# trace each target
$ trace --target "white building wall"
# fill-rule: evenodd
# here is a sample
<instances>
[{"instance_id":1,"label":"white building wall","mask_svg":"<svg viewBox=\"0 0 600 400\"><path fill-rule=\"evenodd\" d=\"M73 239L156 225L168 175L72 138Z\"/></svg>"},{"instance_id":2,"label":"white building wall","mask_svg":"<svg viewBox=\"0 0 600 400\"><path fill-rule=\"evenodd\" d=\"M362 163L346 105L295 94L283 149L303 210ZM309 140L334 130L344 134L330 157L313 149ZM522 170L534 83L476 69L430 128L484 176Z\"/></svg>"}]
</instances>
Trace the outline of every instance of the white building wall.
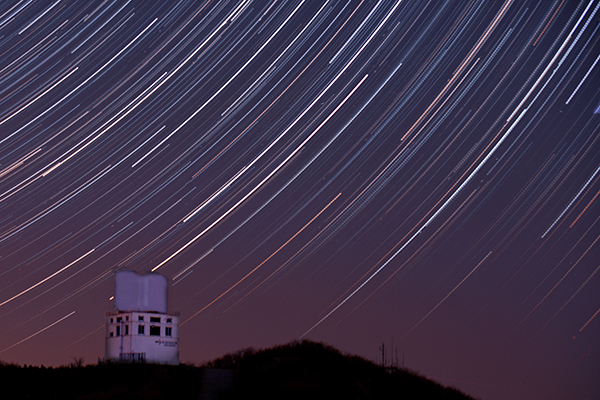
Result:
<instances>
[{"instance_id":1,"label":"white building wall","mask_svg":"<svg viewBox=\"0 0 600 400\"><path fill-rule=\"evenodd\" d=\"M124 312L117 313L108 313L106 323L105 358L109 360L118 361L132 357L141 357L135 355L143 353L145 361L149 363L157 363L179 365L178 315L171 315L164 313Z\"/></svg>"}]
</instances>

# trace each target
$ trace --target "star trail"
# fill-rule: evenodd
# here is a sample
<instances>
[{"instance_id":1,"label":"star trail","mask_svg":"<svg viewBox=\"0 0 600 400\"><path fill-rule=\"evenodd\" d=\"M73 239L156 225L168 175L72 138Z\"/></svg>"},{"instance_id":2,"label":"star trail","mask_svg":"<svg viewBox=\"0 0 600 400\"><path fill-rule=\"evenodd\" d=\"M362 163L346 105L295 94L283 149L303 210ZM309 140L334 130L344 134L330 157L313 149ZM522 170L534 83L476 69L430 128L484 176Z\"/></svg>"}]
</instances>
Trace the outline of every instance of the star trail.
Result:
<instances>
[{"instance_id":1,"label":"star trail","mask_svg":"<svg viewBox=\"0 0 600 400\"><path fill-rule=\"evenodd\" d=\"M600 316L600 115L600 1L275 1L65 1L20 0L0 3L0 361L25 364L61 366L77 355L92 363L104 355L104 314L113 309L115 271L159 272L170 278L169 310L180 312L181 361L197 364L245 347L261 348L307 337L377 361L379 345L392 342L409 368L481 399L592 398L600 396Z\"/></svg>"}]
</instances>

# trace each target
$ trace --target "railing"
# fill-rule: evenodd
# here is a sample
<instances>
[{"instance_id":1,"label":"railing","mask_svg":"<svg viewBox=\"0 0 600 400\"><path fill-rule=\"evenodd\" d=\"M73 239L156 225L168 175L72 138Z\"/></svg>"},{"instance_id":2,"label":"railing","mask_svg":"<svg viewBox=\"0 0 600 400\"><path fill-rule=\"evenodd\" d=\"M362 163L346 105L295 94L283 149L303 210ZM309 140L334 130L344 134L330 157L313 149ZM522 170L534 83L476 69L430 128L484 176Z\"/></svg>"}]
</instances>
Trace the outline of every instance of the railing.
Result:
<instances>
[{"instance_id":1,"label":"railing","mask_svg":"<svg viewBox=\"0 0 600 400\"><path fill-rule=\"evenodd\" d=\"M145 363L146 359L146 353L121 353L119 356L119 362L124 363Z\"/></svg>"}]
</instances>

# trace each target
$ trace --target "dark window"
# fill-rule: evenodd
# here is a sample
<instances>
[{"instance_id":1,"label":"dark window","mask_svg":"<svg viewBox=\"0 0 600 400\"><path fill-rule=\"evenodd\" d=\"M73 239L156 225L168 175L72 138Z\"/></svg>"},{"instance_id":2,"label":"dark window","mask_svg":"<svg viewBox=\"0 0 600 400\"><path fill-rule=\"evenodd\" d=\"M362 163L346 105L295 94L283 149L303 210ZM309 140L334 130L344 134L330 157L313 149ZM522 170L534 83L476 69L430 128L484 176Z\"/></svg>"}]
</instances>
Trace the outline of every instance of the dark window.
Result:
<instances>
[{"instance_id":1,"label":"dark window","mask_svg":"<svg viewBox=\"0 0 600 400\"><path fill-rule=\"evenodd\" d=\"M109 335L111 337L113 337L113 332L110 332Z\"/></svg>"},{"instance_id":2,"label":"dark window","mask_svg":"<svg viewBox=\"0 0 600 400\"><path fill-rule=\"evenodd\" d=\"M138 325L138 334L140 335L144 335L144 325Z\"/></svg>"},{"instance_id":3,"label":"dark window","mask_svg":"<svg viewBox=\"0 0 600 400\"><path fill-rule=\"evenodd\" d=\"M125 325L125 331L124 335L128 335L129 334L128 329L128 325Z\"/></svg>"},{"instance_id":4,"label":"dark window","mask_svg":"<svg viewBox=\"0 0 600 400\"><path fill-rule=\"evenodd\" d=\"M116 322L121 322L122 321L122 317L118 317L116 320Z\"/></svg>"},{"instance_id":5,"label":"dark window","mask_svg":"<svg viewBox=\"0 0 600 400\"><path fill-rule=\"evenodd\" d=\"M167 318L166 321L168 323L172 323L172 318Z\"/></svg>"},{"instance_id":6,"label":"dark window","mask_svg":"<svg viewBox=\"0 0 600 400\"><path fill-rule=\"evenodd\" d=\"M113 323L113 318L110 318L110 323Z\"/></svg>"},{"instance_id":7,"label":"dark window","mask_svg":"<svg viewBox=\"0 0 600 400\"><path fill-rule=\"evenodd\" d=\"M150 317L150 322L156 322L160 323L161 321L160 317Z\"/></svg>"},{"instance_id":8,"label":"dark window","mask_svg":"<svg viewBox=\"0 0 600 400\"><path fill-rule=\"evenodd\" d=\"M160 326L150 326L150 335L153 336L160 336Z\"/></svg>"},{"instance_id":9,"label":"dark window","mask_svg":"<svg viewBox=\"0 0 600 400\"><path fill-rule=\"evenodd\" d=\"M120 328L118 325L116 328L116 336L120 336Z\"/></svg>"},{"instance_id":10,"label":"dark window","mask_svg":"<svg viewBox=\"0 0 600 400\"><path fill-rule=\"evenodd\" d=\"M170 327L166 327L165 330L165 336L170 336L168 337L172 336L172 328Z\"/></svg>"},{"instance_id":11,"label":"dark window","mask_svg":"<svg viewBox=\"0 0 600 400\"><path fill-rule=\"evenodd\" d=\"M129 316L126 316L126 321L129 321Z\"/></svg>"},{"instance_id":12,"label":"dark window","mask_svg":"<svg viewBox=\"0 0 600 400\"><path fill-rule=\"evenodd\" d=\"M138 321L144 321L144 317L142 316L138 316Z\"/></svg>"}]
</instances>

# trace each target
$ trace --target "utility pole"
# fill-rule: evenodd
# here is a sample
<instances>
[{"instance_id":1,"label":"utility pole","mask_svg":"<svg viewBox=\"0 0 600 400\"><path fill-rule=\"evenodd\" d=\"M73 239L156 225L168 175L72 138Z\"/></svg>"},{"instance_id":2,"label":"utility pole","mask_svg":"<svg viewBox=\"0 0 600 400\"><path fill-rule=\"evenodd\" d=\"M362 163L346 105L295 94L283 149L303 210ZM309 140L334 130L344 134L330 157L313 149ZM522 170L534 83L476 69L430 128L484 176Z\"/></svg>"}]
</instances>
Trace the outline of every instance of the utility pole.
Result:
<instances>
[{"instance_id":1,"label":"utility pole","mask_svg":"<svg viewBox=\"0 0 600 400\"><path fill-rule=\"evenodd\" d=\"M386 368L386 357L385 348L385 344L383 341L382 344L380 348L381 352L381 363L382 367Z\"/></svg>"}]
</instances>

